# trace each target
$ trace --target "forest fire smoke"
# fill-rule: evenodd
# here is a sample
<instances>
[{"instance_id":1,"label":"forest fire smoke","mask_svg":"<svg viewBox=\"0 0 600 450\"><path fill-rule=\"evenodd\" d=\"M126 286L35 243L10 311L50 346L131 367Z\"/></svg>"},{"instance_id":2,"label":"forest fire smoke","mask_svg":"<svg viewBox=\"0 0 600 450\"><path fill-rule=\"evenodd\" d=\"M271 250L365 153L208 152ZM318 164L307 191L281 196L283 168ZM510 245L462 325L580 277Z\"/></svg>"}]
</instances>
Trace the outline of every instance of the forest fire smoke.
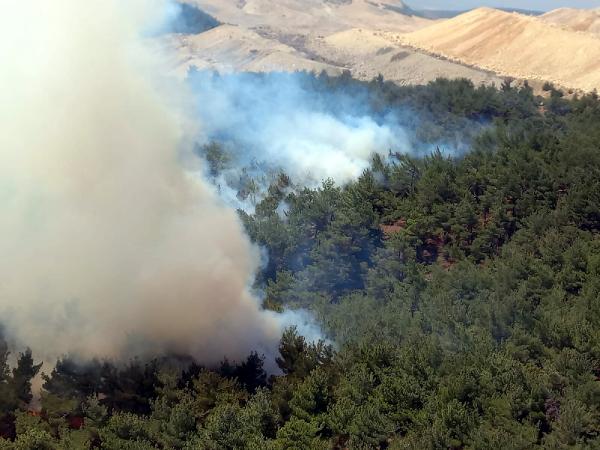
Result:
<instances>
[{"instance_id":1,"label":"forest fire smoke","mask_svg":"<svg viewBox=\"0 0 600 450\"><path fill-rule=\"evenodd\" d=\"M323 179L330 178L341 184L354 180L369 166L373 154L387 155L390 149L413 151L406 131L398 122L398 117L387 116L377 117L368 105L369 101L367 91L358 89L351 92L320 92L308 83L309 75L302 73L273 73L265 74L239 73L215 75L205 71L191 71L189 79L199 105L198 112L203 124L202 131L207 138L231 143L234 150L232 165L235 170L256 161L284 171L296 182L306 185L319 185Z\"/></svg>"},{"instance_id":2,"label":"forest fire smoke","mask_svg":"<svg viewBox=\"0 0 600 450\"><path fill-rule=\"evenodd\" d=\"M181 108L168 107L184 96L167 81L157 78L162 61L140 38L149 23L158 20L165 4L160 1L2 0L0 56L5 63L0 74L0 250L1 254L0 313L8 338L17 346L29 345L37 356L49 359L65 354L119 358L139 353L184 352L207 361L244 357L252 350L268 353L276 347L282 324L277 315L262 311L248 289L260 257L245 236L234 211L225 207L204 182L188 175L182 167L181 147L185 145L188 123Z\"/></svg>"}]
</instances>

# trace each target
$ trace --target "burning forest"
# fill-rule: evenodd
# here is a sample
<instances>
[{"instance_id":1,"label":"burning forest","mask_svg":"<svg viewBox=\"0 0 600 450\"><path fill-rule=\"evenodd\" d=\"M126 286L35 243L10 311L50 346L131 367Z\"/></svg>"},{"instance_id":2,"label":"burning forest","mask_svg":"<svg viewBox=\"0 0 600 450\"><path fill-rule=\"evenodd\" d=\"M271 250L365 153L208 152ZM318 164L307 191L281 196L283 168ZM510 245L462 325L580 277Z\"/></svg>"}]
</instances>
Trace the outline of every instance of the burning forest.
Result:
<instances>
[{"instance_id":1,"label":"burning forest","mask_svg":"<svg viewBox=\"0 0 600 450\"><path fill-rule=\"evenodd\" d=\"M600 280L600 101L594 92L570 96L548 83L541 94L525 83L479 86L466 79L438 79L425 85L402 86L379 77L360 82L349 72L231 72L192 67L183 77L174 70L169 35L207 33L223 24L192 2L181 4L160 0L53 1L5 0L0 22L0 253L0 449L248 449L595 448L599 441ZM363 4L356 0L326 6L334 10Z\"/></svg>"}]
</instances>

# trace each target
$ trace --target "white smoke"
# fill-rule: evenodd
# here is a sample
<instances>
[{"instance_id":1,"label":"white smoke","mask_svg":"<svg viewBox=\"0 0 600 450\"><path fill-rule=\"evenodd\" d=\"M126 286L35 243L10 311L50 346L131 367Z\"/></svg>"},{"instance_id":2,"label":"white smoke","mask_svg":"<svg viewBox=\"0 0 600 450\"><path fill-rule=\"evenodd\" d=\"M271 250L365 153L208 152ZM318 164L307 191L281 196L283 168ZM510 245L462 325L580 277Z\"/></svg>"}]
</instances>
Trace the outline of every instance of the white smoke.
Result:
<instances>
[{"instance_id":1,"label":"white smoke","mask_svg":"<svg viewBox=\"0 0 600 450\"><path fill-rule=\"evenodd\" d=\"M0 0L0 61L0 262L0 319L10 337L19 345L30 345L37 356L50 359L67 353L85 356L119 357L140 351L174 351L188 353L207 361L246 356L250 350L273 351L280 335L281 322L275 314L262 312L247 288L259 263L259 254L249 243L234 212L223 205L202 180L189 176L182 167L182 153L190 128L182 107L176 107L187 94L180 85L159 76L164 70L162 57L141 36L161 19L166 5L160 0Z\"/></svg>"},{"instance_id":2,"label":"white smoke","mask_svg":"<svg viewBox=\"0 0 600 450\"><path fill-rule=\"evenodd\" d=\"M373 154L387 155L389 151L412 151L411 145L406 132L393 117L385 116L377 119L369 108L366 90L345 93L319 91L305 84L309 77L298 73L272 73L265 76L241 73L214 75L208 72L192 72L190 78L198 106L197 111L203 124L202 132L205 141L216 140L230 143L229 147L234 153L233 170L238 171L240 167L257 162L273 169L281 169L297 183L304 185L319 185L323 179L330 178L341 184L354 180L370 165Z\"/></svg>"}]
</instances>

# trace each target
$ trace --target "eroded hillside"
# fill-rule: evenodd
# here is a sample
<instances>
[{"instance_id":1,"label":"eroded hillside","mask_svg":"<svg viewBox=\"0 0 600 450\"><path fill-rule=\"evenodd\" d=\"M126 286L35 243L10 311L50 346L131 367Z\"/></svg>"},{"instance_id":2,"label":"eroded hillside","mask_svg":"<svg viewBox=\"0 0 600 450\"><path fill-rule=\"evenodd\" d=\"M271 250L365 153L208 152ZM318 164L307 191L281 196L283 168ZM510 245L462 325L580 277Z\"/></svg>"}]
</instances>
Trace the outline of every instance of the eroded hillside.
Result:
<instances>
[{"instance_id":1,"label":"eroded hillside","mask_svg":"<svg viewBox=\"0 0 600 450\"><path fill-rule=\"evenodd\" d=\"M397 35L397 42L446 58L503 75L526 79L550 81L567 88L589 91L600 88L600 40L592 35L554 26L534 17L487 8L480 8L449 20L437 23L409 34Z\"/></svg>"},{"instance_id":2,"label":"eroded hillside","mask_svg":"<svg viewBox=\"0 0 600 450\"><path fill-rule=\"evenodd\" d=\"M171 43L177 50L178 59L174 63L182 74L191 66L216 69L222 71L292 71L299 70L318 71L325 70L332 75L348 69L358 79L371 79L379 74L400 84L423 84L442 76L450 78L469 78L477 84L500 84L502 80L491 73L431 56L415 50L395 41L393 36L418 30L437 22L412 15L412 10L401 2L386 0L373 1L365 0L281 0L254 0L231 2L216 0L187 0L218 19L223 25L203 33L192 35L179 34L170 37Z\"/></svg>"}]
</instances>

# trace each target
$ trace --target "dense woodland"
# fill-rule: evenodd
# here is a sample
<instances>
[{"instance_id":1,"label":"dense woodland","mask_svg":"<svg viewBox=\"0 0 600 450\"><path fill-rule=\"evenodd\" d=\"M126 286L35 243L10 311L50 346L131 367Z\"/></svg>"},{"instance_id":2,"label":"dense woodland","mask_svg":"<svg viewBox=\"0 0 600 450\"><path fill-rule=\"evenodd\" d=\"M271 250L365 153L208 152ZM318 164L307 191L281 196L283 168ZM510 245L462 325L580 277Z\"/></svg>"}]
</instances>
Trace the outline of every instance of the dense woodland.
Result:
<instances>
[{"instance_id":1,"label":"dense woodland","mask_svg":"<svg viewBox=\"0 0 600 450\"><path fill-rule=\"evenodd\" d=\"M373 109L411 108L419 138L430 142L459 140L468 144L469 151L449 157L441 150L418 158L393 148L387 157L374 157L371 169L349 185L338 186L327 179L316 189L296 185L282 172L261 196L253 214L239 213L252 240L267 249L269 262L257 276L256 287L264 292L264 306L271 309L306 308L318 318L329 341L310 343L291 328L282 337L277 361L281 374L265 374L262 355L250 354L247 360L208 368L183 358L164 358L118 366L102 360L80 365L66 357L45 377L39 411L31 411L31 379L40 369L29 351L19 356L17 364L8 368L6 349L0 350L1 449L372 449L600 449L600 101L594 93L568 99L548 85L544 96L536 96L529 87L475 87L467 80L439 80L425 87L399 87L378 78L369 83L321 75L308 77L316 90L367 89ZM211 151L213 161L227 162L214 144Z\"/></svg>"}]
</instances>

